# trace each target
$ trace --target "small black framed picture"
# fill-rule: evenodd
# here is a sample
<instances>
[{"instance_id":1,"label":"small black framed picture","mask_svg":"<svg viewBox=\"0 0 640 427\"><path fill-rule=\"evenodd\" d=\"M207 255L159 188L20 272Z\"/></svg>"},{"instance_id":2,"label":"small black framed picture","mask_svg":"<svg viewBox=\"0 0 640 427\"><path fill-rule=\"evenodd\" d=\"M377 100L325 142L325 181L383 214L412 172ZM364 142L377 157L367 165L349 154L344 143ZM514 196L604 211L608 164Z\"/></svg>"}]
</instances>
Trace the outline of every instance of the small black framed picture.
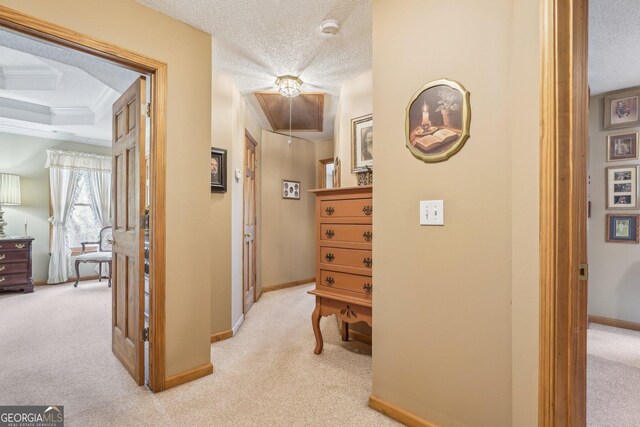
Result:
<instances>
[{"instance_id":1,"label":"small black framed picture","mask_svg":"<svg viewBox=\"0 0 640 427\"><path fill-rule=\"evenodd\" d=\"M227 190L227 149L211 148L211 192L225 193Z\"/></svg>"}]
</instances>

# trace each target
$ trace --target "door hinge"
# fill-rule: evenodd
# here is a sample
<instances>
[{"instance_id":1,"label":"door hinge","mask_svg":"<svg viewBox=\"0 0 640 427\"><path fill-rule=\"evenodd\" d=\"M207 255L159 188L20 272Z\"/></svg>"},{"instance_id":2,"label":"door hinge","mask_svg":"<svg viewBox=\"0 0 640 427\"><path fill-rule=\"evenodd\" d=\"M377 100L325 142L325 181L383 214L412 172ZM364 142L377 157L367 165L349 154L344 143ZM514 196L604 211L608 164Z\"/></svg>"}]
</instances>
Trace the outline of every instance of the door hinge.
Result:
<instances>
[{"instance_id":1,"label":"door hinge","mask_svg":"<svg viewBox=\"0 0 640 427\"><path fill-rule=\"evenodd\" d=\"M151 104L149 103L147 103L143 105L143 113L145 116L150 118L151 116Z\"/></svg>"},{"instance_id":2,"label":"door hinge","mask_svg":"<svg viewBox=\"0 0 640 427\"><path fill-rule=\"evenodd\" d=\"M588 280L589 276L589 265L587 264L580 264L579 267L579 280L585 281Z\"/></svg>"},{"instance_id":3,"label":"door hinge","mask_svg":"<svg viewBox=\"0 0 640 427\"><path fill-rule=\"evenodd\" d=\"M149 327L146 327L142 329L141 334L141 341L144 342L148 342L149 340Z\"/></svg>"}]
</instances>

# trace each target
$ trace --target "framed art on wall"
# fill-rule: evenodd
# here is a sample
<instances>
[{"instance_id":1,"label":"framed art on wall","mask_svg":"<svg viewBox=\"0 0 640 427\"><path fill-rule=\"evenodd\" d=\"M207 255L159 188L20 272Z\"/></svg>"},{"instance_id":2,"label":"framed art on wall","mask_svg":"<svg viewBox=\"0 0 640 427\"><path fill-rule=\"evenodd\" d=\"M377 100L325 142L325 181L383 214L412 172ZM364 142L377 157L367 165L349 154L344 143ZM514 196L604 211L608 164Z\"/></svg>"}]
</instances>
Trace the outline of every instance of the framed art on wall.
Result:
<instances>
[{"instance_id":1,"label":"framed art on wall","mask_svg":"<svg viewBox=\"0 0 640 427\"><path fill-rule=\"evenodd\" d=\"M211 148L211 192L221 192L223 193L227 191L226 173L227 149Z\"/></svg>"},{"instance_id":2,"label":"framed art on wall","mask_svg":"<svg viewBox=\"0 0 640 427\"><path fill-rule=\"evenodd\" d=\"M372 168L373 164L373 119L372 114L352 119L352 172L354 173Z\"/></svg>"},{"instance_id":3,"label":"framed art on wall","mask_svg":"<svg viewBox=\"0 0 640 427\"><path fill-rule=\"evenodd\" d=\"M638 204L637 190L638 184L638 165L633 165L629 166L606 167L606 209L638 209Z\"/></svg>"},{"instance_id":4,"label":"framed art on wall","mask_svg":"<svg viewBox=\"0 0 640 427\"><path fill-rule=\"evenodd\" d=\"M638 159L638 131L611 135L607 135L607 162L635 159Z\"/></svg>"},{"instance_id":5,"label":"framed art on wall","mask_svg":"<svg viewBox=\"0 0 640 427\"><path fill-rule=\"evenodd\" d=\"M627 90L618 92L611 93L605 96L604 101L604 129L615 129L633 126L640 125L639 103L640 97L640 90Z\"/></svg>"},{"instance_id":6,"label":"framed art on wall","mask_svg":"<svg viewBox=\"0 0 640 427\"><path fill-rule=\"evenodd\" d=\"M640 215L629 215L607 214L606 217L606 241L611 242L640 243L638 229Z\"/></svg>"},{"instance_id":7,"label":"framed art on wall","mask_svg":"<svg viewBox=\"0 0 640 427\"><path fill-rule=\"evenodd\" d=\"M406 146L415 157L425 162L430 163L445 161L462 149L469 136L471 115L470 108L470 94L462 85L454 81L443 79L428 83L415 93L406 109L405 127L406 137Z\"/></svg>"},{"instance_id":8,"label":"framed art on wall","mask_svg":"<svg viewBox=\"0 0 640 427\"><path fill-rule=\"evenodd\" d=\"M299 181L283 180L282 183L282 199L289 199L300 200L301 187Z\"/></svg>"}]
</instances>

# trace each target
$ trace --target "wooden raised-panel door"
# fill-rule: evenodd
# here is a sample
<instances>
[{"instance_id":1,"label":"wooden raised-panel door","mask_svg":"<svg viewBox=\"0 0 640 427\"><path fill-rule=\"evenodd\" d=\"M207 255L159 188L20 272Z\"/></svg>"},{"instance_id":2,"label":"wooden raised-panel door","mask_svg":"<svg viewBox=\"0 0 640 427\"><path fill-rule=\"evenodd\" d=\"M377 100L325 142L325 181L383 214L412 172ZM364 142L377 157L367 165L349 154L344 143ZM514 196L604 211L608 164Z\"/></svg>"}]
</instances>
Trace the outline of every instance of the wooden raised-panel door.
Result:
<instances>
[{"instance_id":1,"label":"wooden raised-panel door","mask_svg":"<svg viewBox=\"0 0 640 427\"><path fill-rule=\"evenodd\" d=\"M244 238L243 261L243 312L247 313L255 301L256 269L256 241L255 237L256 225L256 183L255 179L256 161L256 142L247 136L245 139L245 146L244 167L245 171L244 190Z\"/></svg>"},{"instance_id":2,"label":"wooden raised-panel door","mask_svg":"<svg viewBox=\"0 0 640 427\"><path fill-rule=\"evenodd\" d=\"M141 213L144 207L145 187L145 121L143 116L145 103L145 78L141 77L113 104L113 195L114 217L113 221L112 326L112 350L140 386L144 383L144 350L142 338L142 330L144 326L144 229L141 223Z\"/></svg>"}]
</instances>

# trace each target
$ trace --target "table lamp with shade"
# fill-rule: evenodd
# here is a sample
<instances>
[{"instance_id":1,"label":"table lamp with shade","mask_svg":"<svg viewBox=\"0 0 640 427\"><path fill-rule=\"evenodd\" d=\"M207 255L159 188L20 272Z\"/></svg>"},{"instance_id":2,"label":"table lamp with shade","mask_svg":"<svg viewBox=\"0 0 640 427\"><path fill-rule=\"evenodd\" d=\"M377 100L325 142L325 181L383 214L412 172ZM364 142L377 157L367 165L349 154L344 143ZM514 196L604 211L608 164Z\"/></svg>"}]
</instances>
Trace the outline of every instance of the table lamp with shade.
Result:
<instances>
[{"instance_id":1,"label":"table lamp with shade","mask_svg":"<svg viewBox=\"0 0 640 427\"><path fill-rule=\"evenodd\" d=\"M20 180L20 176L11 174L0 173L0 238L5 238L4 228L7 224L3 219L4 212L2 209L2 205L21 205Z\"/></svg>"}]
</instances>

